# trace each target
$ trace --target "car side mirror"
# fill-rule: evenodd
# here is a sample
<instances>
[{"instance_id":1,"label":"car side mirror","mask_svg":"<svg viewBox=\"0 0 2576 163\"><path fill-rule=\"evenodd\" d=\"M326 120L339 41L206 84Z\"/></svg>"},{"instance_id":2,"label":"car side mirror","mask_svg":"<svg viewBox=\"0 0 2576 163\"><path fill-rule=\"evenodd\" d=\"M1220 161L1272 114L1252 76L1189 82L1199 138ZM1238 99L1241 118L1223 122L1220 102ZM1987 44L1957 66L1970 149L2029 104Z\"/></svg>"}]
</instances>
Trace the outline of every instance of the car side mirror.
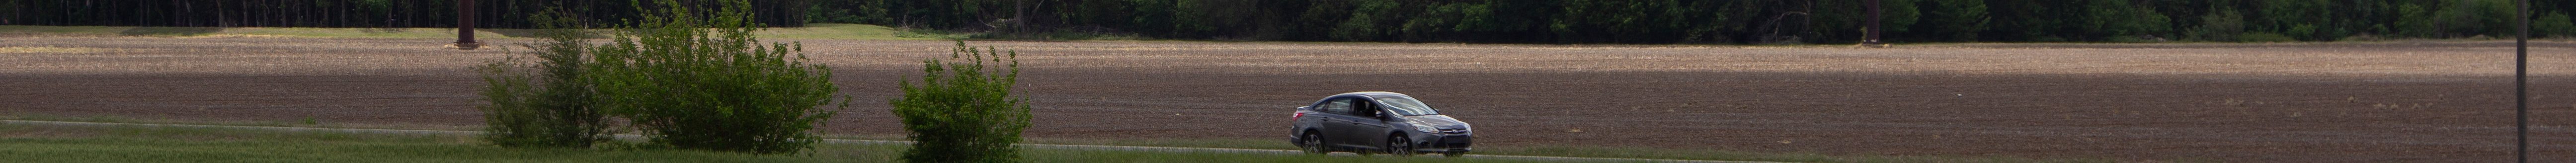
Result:
<instances>
[{"instance_id":1,"label":"car side mirror","mask_svg":"<svg viewBox=\"0 0 2576 163\"><path fill-rule=\"evenodd\" d=\"M1375 112L1375 116L1381 119L1382 120L1394 120L1401 119L1396 116L1392 113L1382 109L1379 110Z\"/></svg>"}]
</instances>

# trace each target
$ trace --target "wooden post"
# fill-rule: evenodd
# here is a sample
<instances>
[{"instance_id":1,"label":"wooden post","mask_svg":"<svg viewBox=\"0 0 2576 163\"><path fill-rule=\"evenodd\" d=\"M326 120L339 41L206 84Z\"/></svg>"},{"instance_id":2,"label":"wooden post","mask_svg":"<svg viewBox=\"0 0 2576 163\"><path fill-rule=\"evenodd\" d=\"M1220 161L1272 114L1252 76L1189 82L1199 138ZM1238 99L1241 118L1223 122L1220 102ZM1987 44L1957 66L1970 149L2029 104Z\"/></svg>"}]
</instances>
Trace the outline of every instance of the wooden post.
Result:
<instances>
[{"instance_id":1,"label":"wooden post","mask_svg":"<svg viewBox=\"0 0 2576 163\"><path fill-rule=\"evenodd\" d=\"M463 50L471 50L479 48L480 44L475 39L473 29L475 25L475 17L474 13L475 9L474 0L458 0L457 7L458 33L458 40L451 46Z\"/></svg>"}]
</instances>

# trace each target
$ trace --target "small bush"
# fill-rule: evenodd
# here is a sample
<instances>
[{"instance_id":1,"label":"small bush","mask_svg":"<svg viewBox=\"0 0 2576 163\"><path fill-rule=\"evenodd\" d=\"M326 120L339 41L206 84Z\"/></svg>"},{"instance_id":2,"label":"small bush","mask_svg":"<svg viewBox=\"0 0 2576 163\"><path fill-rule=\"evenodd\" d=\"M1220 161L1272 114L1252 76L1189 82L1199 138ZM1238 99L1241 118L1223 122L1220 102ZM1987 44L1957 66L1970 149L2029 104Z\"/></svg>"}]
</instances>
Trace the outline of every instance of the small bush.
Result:
<instances>
[{"instance_id":1,"label":"small bush","mask_svg":"<svg viewBox=\"0 0 2576 163\"><path fill-rule=\"evenodd\" d=\"M2415 37L2419 38L2430 37L2438 37L2440 32L2442 31L2439 25L2441 21L2437 19L2436 15L2432 14L2435 10L2425 8L2426 7L2413 4L2403 4L2398 6L2397 12L2400 16L2393 26L2397 37Z\"/></svg>"},{"instance_id":2,"label":"small bush","mask_svg":"<svg viewBox=\"0 0 2576 163\"><path fill-rule=\"evenodd\" d=\"M2222 10L2216 13L2205 15L2201 17L2203 24L2197 27L2190 28L2188 33L2185 33L2185 38L2197 41L2236 41L2239 34L2244 32L2244 23L2243 16L2232 11Z\"/></svg>"},{"instance_id":3,"label":"small bush","mask_svg":"<svg viewBox=\"0 0 2576 163\"><path fill-rule=\"evenodd\" d=\"M2382 41L2387 39L2380 36L2368 34L2357 34L2338 39L2335 41Z\"/></svg>"},{"instance_id":4,"label":"small bush","mask_svg":"<svg viewBox=\"0 0 2576 163\"><path fill-rule=\"evenodd\" d=\"M973 163L1016 162L1019 156L1012 144L1021 141L1020 133L1029 126L1030 108L1023 99L1011 96L1009 91L1015 83L1019 70L1015 51L1007 54L989 47L982 50L968 47L961 40L952 51L952 57L947 60L923 60L925 74L918 83L906 80L902 84L903 97L891 99L892 112L902 119L910 138L915 141L912 149L906 151L901 158L907 162L926 163Z\"/></svg>"},{"instance_id":5,"label":"small bush","mask_svg":"<svg viewBox=\"0 0 2576 163\"><path fill-rule=\"evenodd\" d=\"M531 53L542 60L532 67L512 59L495 62L481 68L487 85L482 94L491 103L478 107L486 113L486 133L482 138L496 145L517 147L522 146L581 148L591 147L595 143L608 140L606 117L593 106L592 84L582 78L582 54L588 43L584 40L587 35L571 19L552 12L545 12L531 17L543 27L536 34L542 41L536 44L522 44L525 48L541 50ZM530 74L529 69L542 70L537 74Z\"/></svg>"},{"instance_id":6,"label":"small bush","mask_svg":"<svg viewBox=\"0 0 2576 163\"><path fill-rule=\"evenodd\" d=\"M2532 36L2537 37L2546 36L2554 38L2563 38L2571 36L2571 34L2576 34L2576 22L2572 22L2569 15L2558 13L2550 13L2539 17L2531 22L2531 31Z\"/></svg>"},{"instance_id":7,"label":"small bush","mask_svg":"<svg viewBox=\"0 0 2576 163\"><path fill-rule=\"evenodd\" d=\"M640 5L638 10L653 11L637 26L621 28L614 33L613 43L593 48L587 80L594 80L601 104L612 114L628 119L632 126L644 132L649 143L676 148L768 154L792 153L809 149L819 138L809 131L836 112L818 107L833 103L830 96L838 90L830 81L831 70L822 65L805 63L800 44L774 43L764 46L751 34L762 26L751 22L750 2L741 0L715 1L723 7L702 17L686 7L674 0L658 0L656 8Z\"/></svg>"},{"instance_id":8,"label":"small bush","mask_svg":"<svg viewBox=\"0 0 2576 163\"><path fill-rule=\"evenodd\" d=\"M2298 40L2289 36L2276 33L2269 33L2260 32L2256 33L2249 33L2236 36L2235 40L2241 42L2296 42Z\"/></svg>"},{"instance_id":9,"label":"small bush","mask_svg":"<svg viewBox=\"0 0 2576 163\"><path fill-rule=\"evenodd\" d=\"M2447 27L2444 33L2463 35L2476 35L2509 36L2517 33L2514 19L2516 18L2513 0L2461 0L2434 13L2439 26Z\"/></svg>"}]
</instances>

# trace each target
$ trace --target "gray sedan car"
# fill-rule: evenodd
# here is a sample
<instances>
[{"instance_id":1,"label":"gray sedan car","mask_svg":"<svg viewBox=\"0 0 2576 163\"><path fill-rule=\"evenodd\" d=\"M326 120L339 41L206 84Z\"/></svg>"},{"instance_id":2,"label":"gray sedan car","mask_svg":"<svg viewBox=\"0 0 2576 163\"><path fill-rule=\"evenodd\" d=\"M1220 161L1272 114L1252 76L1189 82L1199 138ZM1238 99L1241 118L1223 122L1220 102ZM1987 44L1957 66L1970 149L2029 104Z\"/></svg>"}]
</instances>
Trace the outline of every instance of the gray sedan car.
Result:
<instances>
[{"instance_id":1,"label":"gray sedan car","mask_svg":"<svg viewBox=\"0 0 2576 163\"><path fill-rule=\"evenodd\" d=\"M1425 153L1436 153L1457 158L1470 150L1472 134L1469 124L1438 112L1422 102L1405 94L1389 92L1352 92L1328 96L1307 106L1297 107L1294 113L1289 140L1309 153L1350 152L1361 154L1376 154L1381 153L1406 156Z\"/></svg>"}]
</instances>

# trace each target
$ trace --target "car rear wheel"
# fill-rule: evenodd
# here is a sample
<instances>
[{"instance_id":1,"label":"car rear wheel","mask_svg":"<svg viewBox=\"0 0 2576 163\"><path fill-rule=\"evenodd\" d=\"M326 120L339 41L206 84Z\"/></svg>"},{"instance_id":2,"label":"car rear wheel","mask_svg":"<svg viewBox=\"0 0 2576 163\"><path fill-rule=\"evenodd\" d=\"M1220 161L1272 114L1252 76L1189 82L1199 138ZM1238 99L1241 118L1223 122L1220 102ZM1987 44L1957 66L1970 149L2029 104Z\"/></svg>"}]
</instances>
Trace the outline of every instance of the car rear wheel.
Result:
<instances>
[{"instance_id":1,"label":"car rear wheel","mask_svg":"<svg viewBox=\"0 0 2576 163\"><path fill-rule=\"evenodd\" d=\"M1415 154L1414 148L1412 147L1409 139L1402 135L1389 136L1389 139L1384 147L1388 154L1400 156L1411 156Z\"/></svg>"},{"instance_id":2,"label":"car rear wheel","mask_svg":"<svg viewBox=\"0 0 2576 163\"><path fill-rule=\"evenodd\" d=\"M1322 138L1317 134L1309 132L1300 137L1300 144L1303 148L1304 152L1310 154L1324 154L1330 152L1330 151L1325 150L1324 144Z\"/></svg>"}]
</instances>

